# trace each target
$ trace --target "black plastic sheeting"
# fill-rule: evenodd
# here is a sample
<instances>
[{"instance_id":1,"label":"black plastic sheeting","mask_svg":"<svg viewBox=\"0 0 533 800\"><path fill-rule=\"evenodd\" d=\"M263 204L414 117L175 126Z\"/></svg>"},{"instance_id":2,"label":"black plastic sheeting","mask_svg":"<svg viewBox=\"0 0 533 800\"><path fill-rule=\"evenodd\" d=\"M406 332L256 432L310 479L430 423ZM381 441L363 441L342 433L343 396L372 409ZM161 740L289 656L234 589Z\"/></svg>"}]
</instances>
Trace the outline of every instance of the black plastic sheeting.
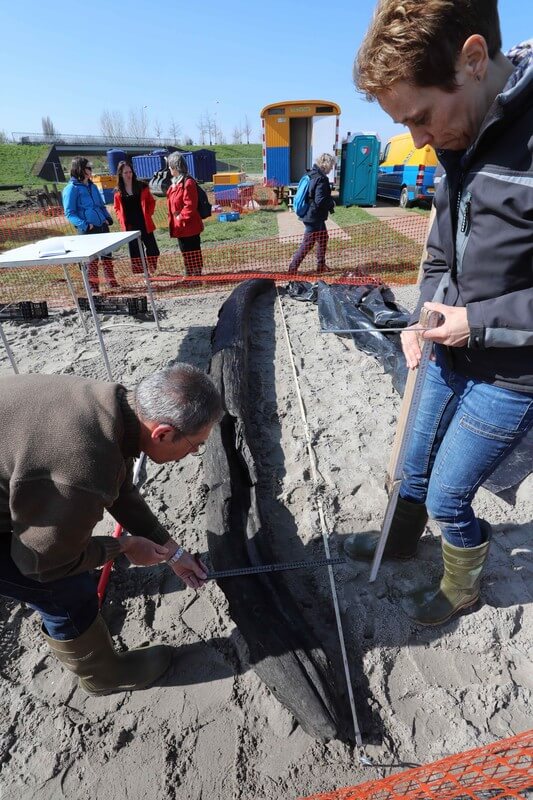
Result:
<instances>
[{"instance_id":1,"label":"black plastic sheeting","mask_svg":"<svg viewBox=\"0 0 533 800\"><path fill-rule=\"evenodd\" d=\"M387 287L373 284L356 286L328 284L321 281L314 284L293 281L289 284L288 293L291 298L311 302L317 302L321 331L326 333L339 331L356 330L362 332L351 334L339 334L351 336L359 349L379 360L387 373L391 375L393 386L403 396L408 371L403 356L399 333L386 333L387 327L404 327L408 325L410 315L407 310L395 302L393 292Z\"/></svg>"},{"instance_id":2,"label":"black plastic sheeting","mask_svg":"<svg viewBox=\"0 0 533 800\"><path fill-rule=\"evenodd\" d=\"M354 329L365 333L343 334L338 335L351 335L357 347L380 361L387 373L391 375L393 387L403 397L408 372L402 352L399 333L387 333L387 327L405 327L409 320L409 312L396 303L390 287L370 285L358 286L327 284L321 281L313 284L307 282L295 281L290 283L287 292L292 299L317 303L320 325L323 332ZM484 488L513 505L516 501L516 492L521 483L532 471L533 433L532 428L520 443L483 484Z\"/></svg>"}]
</instances>

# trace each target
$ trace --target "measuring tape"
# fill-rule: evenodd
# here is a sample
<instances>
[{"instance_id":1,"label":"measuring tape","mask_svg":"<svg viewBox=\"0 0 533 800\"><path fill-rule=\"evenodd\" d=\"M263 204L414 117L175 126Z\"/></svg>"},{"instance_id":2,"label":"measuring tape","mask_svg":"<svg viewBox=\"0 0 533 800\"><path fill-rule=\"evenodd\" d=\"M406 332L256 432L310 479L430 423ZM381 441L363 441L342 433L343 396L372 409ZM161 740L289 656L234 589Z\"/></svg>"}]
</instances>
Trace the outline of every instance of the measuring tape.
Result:
<instances>
[{"instance_id":1,"label":"measuring tape","mask_svg":"<svg viewBox=\"0 0 533 800\"><path fill-rule=\"evenodd\" d=\"M327 558L310 561L306 560L239 568L210 572L205 580L215 580L232 577L238 577L283 571L309 568L310 569L327 566L332 566L346 563L346 559L341 557L337 558Z\"/></svg>"},{"instance_id":2,"label":"measuring tape","mask_svg":"<svg viewBox=\"0 0 533 800\"><path fill-rule=\"evenodd\" d=\"M398 500L404 465L411 432L418 412L426 374L433 347L433 341L425 339L423 344L415 382L404 429L392 478L392 485L380 535L371 568L369 582L375 582L387 541ZM438 312L428 310L422 306L419 322L421 331L441 326L444 320L443 315Z\"/></svg>"}]
</instances>

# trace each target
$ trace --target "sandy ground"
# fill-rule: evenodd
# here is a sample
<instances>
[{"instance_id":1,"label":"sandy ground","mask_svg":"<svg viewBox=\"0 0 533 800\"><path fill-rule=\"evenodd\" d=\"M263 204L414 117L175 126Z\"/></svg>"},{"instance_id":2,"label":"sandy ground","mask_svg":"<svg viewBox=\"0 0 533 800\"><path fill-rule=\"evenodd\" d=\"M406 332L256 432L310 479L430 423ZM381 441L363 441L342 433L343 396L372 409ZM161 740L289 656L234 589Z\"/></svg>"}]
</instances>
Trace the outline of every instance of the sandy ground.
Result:
<instances>
[{"instance_id":1,"label":"sandy ground","mask_svg":"<svg viewBox=\"0 0 533 800\"><path fill-rule=\"evenodd\" d=\"M335 569L357 710L373 767L362 767L350 745L335 741L324 744L309 738L263 686L247 662L245 645L228 614L224 594L212 583L196 596L164 568L130 568L118 562L103 611L119 648L159 640L176 646L172 668L159 684L143 692L88 698L50 655L39 634L39 621L30 609L0 601L0 797L15 800L115 800L288 799L368 780L515 734L531 726L533 641L531 534L533 511L532 482L522 485L515 508L481 489L476 509L494 525L494 539L484 579L481 608L433 631L415 627L402 615L397 602L401 594L440 572L440 546L436 529L426 531L417 561L396 565L384 564L375 584L369 585L367 566L351 564ZM356 350L351 340L319 333L316 306L282 299L319 472L318 485L311 480L302 422L277 301L273 294L257 301L251 331L251 385L262 496L275 555L282 560L323 555L315 498L321 493L334 556L347 533L379 528L387 498L382 486L400 401L378 362ZM161 303L163 331L157 336L153 322L121 317L102 318L114 377L129 385L177 357L205 368L209 359L209 337L225 295L215 294ZM36 324L5 323L4 327L22 372L68 372L104 379L105 374L95 335L84 336L75 314L67 313ZM154 510L187 548L205 553L203 514L206 493L200 460L191 458L171 466L148 465L143 489ZM286 577L334 663L339 656L326 573L293 572ZM11 371L4 353L0 352L0 376ZM113 521L107 517L99 532L112 531Z\"/></svg>"}]
</instances>

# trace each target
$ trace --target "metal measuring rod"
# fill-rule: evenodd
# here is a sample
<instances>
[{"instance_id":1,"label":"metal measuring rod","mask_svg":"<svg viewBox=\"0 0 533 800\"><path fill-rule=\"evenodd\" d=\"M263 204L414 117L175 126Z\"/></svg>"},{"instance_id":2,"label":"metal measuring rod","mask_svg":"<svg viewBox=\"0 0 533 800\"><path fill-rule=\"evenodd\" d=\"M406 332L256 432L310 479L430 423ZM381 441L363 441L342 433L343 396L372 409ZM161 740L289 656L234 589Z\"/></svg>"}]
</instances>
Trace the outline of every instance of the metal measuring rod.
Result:
<instances>
[{"instance_id":1,"label":"metal measuring rod","mask_svg":"<svg viewBox=\"0 0 533 800\"><path fill-rule=\"evenodd\" d=\"M371 583L375 581L381 562L399 497L399 493L408 445L418 411L428 365L430 360L433 344L432 340L423 340L421 351L421 357L418 367L404 427L401 436L398 453L391 477L391 483L389 497L380 536L374 556L369 579ZM421 310L418 330L422 331L437 327L443 324L444 316L438 312L426 310L423 306Z\"/></svg>"},{"instance_id":2,"label":"metal measuring rod","mask_svg":"<svg viewBox=\"0 0 533 800\"><path fill-rule=\"evenodd\" d=\"M236 568L218 571L208 572L206 580L215 580L233 577L239 577L283 571L299 569L312 569L320 567L337 565L346 563L346 559L342 557L336 558L328 558L313 560L304 560L273 564Z\"/></svg>"}]
</instances>

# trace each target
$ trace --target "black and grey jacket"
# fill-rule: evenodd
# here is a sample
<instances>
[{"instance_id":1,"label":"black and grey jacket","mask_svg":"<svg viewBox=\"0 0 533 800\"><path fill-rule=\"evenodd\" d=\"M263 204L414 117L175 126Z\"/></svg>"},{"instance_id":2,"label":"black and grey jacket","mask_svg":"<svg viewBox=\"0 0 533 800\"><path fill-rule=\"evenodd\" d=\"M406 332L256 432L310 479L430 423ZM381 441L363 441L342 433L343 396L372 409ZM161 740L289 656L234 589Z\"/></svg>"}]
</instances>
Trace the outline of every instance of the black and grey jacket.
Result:
<instances>
[{"instance_id":1,"label":"black and grey jacket","mask_svg":"<svg viewBox=\"0 0 533 800\"><path fill-rule=\"evenodd\" d=\"M450 306L466 306L470 332L467 348L449 348L454 367L459 373L519 391L533 392L533 39L507 54L516 67L503 90L496 98L485 119L476 140L466 152L439 151L438 156L446 172L436 194L437 216L429 237L420 301L412 319L417 320L421 304L432 299Z\"/></svg>"},{"instance_id":2,"label":"black and grey jacket","mask_svg":"<svg viewBox=\"0 0 533 800\"><path fill-rule=\"evenodd\" d=\"M301 220L309 227L314 227L321 228L323 224L328 218L328 213L332 212L335 206L331 194L331 189L328 176L314 164L310 172L310 181L308 192L310 200L307 212Z\"/></svg>"}]
</instances>

